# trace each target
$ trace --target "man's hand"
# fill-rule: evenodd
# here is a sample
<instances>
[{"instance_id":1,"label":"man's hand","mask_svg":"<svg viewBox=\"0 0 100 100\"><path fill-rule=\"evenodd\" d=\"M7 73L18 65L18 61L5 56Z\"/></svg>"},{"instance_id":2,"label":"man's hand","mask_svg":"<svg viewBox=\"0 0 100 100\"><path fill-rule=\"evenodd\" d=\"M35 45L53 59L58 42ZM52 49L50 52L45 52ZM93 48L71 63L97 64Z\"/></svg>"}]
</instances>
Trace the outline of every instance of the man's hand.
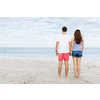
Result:
<instances>
[{"instance_id":1,"label":"man's hand","mask_svg":"<svg viewBox=\"0 0 100 100\"><path fill-rule=\"evenodd\" d=\"M57 57L58 56L58 52L56 52Z\"/></svg>"}]
</instances>

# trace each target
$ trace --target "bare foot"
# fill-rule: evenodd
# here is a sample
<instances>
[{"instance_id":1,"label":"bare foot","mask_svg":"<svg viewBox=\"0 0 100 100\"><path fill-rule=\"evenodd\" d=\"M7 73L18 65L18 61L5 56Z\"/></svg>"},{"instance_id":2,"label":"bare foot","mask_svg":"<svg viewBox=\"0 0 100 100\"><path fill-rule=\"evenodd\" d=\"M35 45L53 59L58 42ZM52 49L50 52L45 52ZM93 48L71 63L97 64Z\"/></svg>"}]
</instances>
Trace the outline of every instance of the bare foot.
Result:
<instances>
[{"instance_id":1,"label":"bare foot","mask_svg":"<svg viewBox=\"0 0 100 100\"><path fill-rule=\"evenodd\" d=\"M66 78L68 77L67 75Z\"/></svg>"},{"instance_id":2,"label":"bare foot","mask_svg":"<svg viewBox=\"0 0 100 100\"><path fill-rule=\"evenodd\" d=\"M79 80L79 75L78 78Z\"/></svg>"},{"instance_id":3,"label":"bare foot","mask_svg":"<svg viewBox=\"0 0 100 100\"><path fill-rule=\"evenodd\" d=\"M77 78L75 75L75 80Z\"/></svg>"},{"instance_id":4,"label":"bare foot","mask_svg":"<svg viewBox=\"0 0 100 100\"><path fill-rule=\"evenodd\" d=\"M59 75L58 78L61 78Z\"/></svg>"}]
</instances>

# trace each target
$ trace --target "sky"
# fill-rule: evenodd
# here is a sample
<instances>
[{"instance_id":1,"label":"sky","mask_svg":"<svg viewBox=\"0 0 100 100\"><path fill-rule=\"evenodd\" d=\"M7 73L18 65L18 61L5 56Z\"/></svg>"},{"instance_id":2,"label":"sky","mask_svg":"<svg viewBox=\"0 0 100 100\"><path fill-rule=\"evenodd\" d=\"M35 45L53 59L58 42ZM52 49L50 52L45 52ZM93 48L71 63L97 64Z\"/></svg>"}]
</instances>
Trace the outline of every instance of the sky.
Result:
<instances>
[{"instance_id":1,"label":"sky","mask_svg":"<svg viewBox=\"0 0 100 100\"><path fill-rule=\"evenodd\" d=\"M69 35L72 37L76 29L80 29L81 32L83 36L85 44L85 47L100 47L100 17L0 17L0 47L55 47L57 36L60 34L62 34L62 27L65 26L66 26L68 30L67 33Z\"/></svg>"}]
</instances>

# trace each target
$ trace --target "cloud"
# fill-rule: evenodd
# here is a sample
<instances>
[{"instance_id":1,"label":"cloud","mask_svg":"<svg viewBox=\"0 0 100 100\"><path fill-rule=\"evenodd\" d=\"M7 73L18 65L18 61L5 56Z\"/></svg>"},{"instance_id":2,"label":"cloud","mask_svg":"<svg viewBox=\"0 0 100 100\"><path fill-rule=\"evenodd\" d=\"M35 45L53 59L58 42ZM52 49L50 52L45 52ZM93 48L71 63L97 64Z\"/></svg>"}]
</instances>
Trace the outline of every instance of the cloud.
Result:
<instances>
[{"instance_id":1,"label":"cloud","mask_svg":"<svg viewBox=\"0 0 100 100\"><path fill-rule=\"evenodd\" d=\"M76 29L80 29L82 34L83 34L85 41L86 41L85 44L86 47L90 46L99 46L100 48L99 44L95 44L97 45L93 44L97 42L96 41L97 39L100 44L99 40L100 38L99 32L100 34L100 27L99 29L100 23L100 18L96 17L95 18L89 17L0 17L0 45L3 46L34 46L32 47L39 46L54 46L55 44L56 39L58 35L62 33L61 29L62 29L63 26L67 26L68 30L67 34L69 34L72 38L74 33L74 32ZM94 43L93 41L94 40Z\"/></svg>"}]
</instances>

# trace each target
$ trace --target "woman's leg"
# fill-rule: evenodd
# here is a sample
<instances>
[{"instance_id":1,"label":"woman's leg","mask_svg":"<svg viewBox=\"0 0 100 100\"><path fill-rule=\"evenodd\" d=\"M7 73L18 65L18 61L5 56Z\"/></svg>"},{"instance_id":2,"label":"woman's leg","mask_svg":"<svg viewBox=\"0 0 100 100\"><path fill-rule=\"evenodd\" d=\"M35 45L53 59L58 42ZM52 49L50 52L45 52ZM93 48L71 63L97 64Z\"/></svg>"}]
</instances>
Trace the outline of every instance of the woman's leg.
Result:
<instances>
[{"instance_id":1,"label":"woman's leg","mask_svg":"<svg viewBox=\"0 0 100 100\"><path fill-rule=\"evenodd\" d=\"M76 62L77 74L78 72L78 57L76 57Z\"/></svg>"},{"instance_id":2,"label":"woman's leg","mask_svg":"<svg viewBox=\"0 0 100 100\"><path fill-rule=\"evenodd\" d=\"M81 67L80 66L81 62L81 58L78 58L78 78L79 78Z\"/></svg>"},{"instance_id":3,"label":"woman's leg","mask_svg":"<svg viewBox=\"0 0 100 100\"><path fill-rule=\"evenodd\" d=\"M76 61L76 57L71 57L73 58L74 70L75 77L76 79L77 71Z\"/></svg>"}]
</instances>

